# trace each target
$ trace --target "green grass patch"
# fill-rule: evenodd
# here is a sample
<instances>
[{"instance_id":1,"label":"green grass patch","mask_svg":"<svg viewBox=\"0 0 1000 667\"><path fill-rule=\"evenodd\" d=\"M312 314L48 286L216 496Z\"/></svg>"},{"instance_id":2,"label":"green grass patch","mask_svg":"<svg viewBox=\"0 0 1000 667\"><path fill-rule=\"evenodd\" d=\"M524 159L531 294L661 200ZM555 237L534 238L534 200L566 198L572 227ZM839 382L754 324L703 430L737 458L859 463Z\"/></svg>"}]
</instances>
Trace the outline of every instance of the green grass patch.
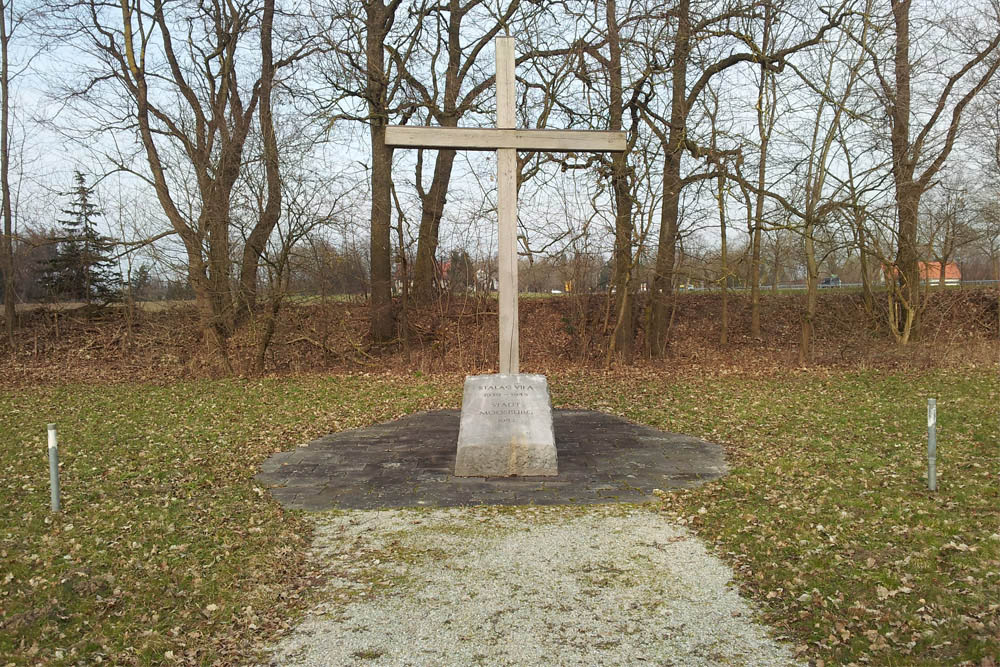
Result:
<instances>
[{"instance_id":1,"label":"green grass patch","mask_svg":"<svg viewBox=\"0 0 1000 667\"><path fill-rule=\"evenodd\" d=\"M0 393L0 500L0 662L74 664L102 660L118 663L159 664L165 656L196 663L239 663L253 653L256 639L272 636L306 596L310 581L305 552L309 539L309 523L277 506L251 479L266 456L324 433L368 424L439 404L440 397L454 404L457 395L420 381L359 377L282 380L193 382L165 386L81 385L21 389ZM50 514L45 423L56 422L59 431L63 512Z\"/></svg>"},{"instance_id":2,"label":"green grass patch","mask_svg":"<svg viewBox=\"0 0 1000 667\"><path fill-rule=\"evenodd\" d=\"M556 386L560 399L583 405L592 404L665 429L691 433L725 444L734 470L723 480L698 490L664 495L665 509L674 519L691 525L734 566L744 591L764 605L766 620L796 640L803 652L833 664L958 664L1000 655L1000 389L995 367L990 369L898 373L805 371L781 377L718 376L673 380L645 374L618 381L613 394L586 377ZM938 399L938 493L928 492L926 481L926 398Z\"/></svg>"},{"instance_id":3,"label":"green grass patch","mask_svg":"<svg viewBox=\"0 0 1000 667\"><path fill-rule=\"evenodd\" d=\"M281 631L318 588L308 564L309 522L278 507L251 479L266 456L326 433L382 421L422 409L459 406L462 380L457 376L359 376L187 382L166 385L77 385L22 388L0 394L0 657L15 664L162 663L164 658L197 663L246 663L265 640ZM777 374L680 375L641 369L621 373L577 372L549 377L556 405L606 410L664 429L689 433L726 445L732 474L702 489L664 495L664 518L692 526L733 565L744 592L762 604L767 621L795 641L805 655L832 663L935 664L975 661L1000 653L1000 440L997 418L1000 390L996 368L879 373L818 370ZM45 423L57 422L60 434L64 512L49 513ZM926 404L927 397L938 398L939 492L925 490Z\"/></svg>"}]
</instances>

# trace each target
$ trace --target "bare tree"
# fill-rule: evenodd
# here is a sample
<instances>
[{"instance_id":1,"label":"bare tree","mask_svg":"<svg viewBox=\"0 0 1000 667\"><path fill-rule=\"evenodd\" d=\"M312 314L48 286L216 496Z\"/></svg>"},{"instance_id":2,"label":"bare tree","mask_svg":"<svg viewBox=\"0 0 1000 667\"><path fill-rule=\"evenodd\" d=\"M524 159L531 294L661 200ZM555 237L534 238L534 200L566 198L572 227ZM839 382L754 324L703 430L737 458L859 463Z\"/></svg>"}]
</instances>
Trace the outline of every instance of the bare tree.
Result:
<instances>
[{"instance_id":1,"label":"bare tree","mask_svg":"<svg viewBox=\"0 0 1000 667\"><path fill-rule=\"evenodd\" d=\"M782 129L787 135L784 143L798 147L789 158L789 172L795 185L792 191L783 195L769 189L759 168L754 181L736 174L745 197L755 197L753 221L749 229L751 240L751 289L758 280L759 250L754 238L759 231L790 231L801 236L806 279L806 301L801 320L800 363L813 362L818 277L821 263L839 250L842 244L833 228L838 222L837 214L853 206L843 192L845 185L835 174L832 164L841 157L850 158L843 143L837 141L843 134L845 118L857 115L851 104L867 57L864 49L848 50L849 26L838 32L838 39L827 42L811 51L812 59L808 69L789 64L798 76L790 80L803 90L796 95L810 114L790 114L794 125ZM765 197L778 205L779 214L765 228L762 213ZM860 33L854 37L863 44L867 44L867 27L862 23ZM765 119L758 111L758 125ZM758 95L758 105L763 104L764 98ZM770 137L772 125L765 134ZM837 155L842 148L845 156Z\"/></svg>"},{"instance_id":2,"label":"bare tree","mask_svg":"<svg viewBox=\"0 0 1000 667\"><path fill-rule=\"evenodd\" d=\"M615 236L613 256L614 268L612 283L615 293L614 311L615 323L609 346L608 356L618 354L628 363L632 361L635 332L633 309L635 287L633 277L634 261L632 249L635 226L633 219L633 182L636 171L629 165L628 153L614 153L612 157L611 174L615 208ZM622 41L615 0L607 0L606 5L608 40L608 56L606 64L609 83L609 130L622 130L625 110L625 91L623 85ZM637 140L638 126L638 115L634 114L629 130L629 145L634 148Z\"/></svg>"},{"instance_id":3,"label":"bare tree","mask_svg":"<svg viewBox=\"0 0 1000 667\"><path fill-rule=\"evenodd\" d=\"M195 294L203 337L219 364L232 371L226 340L255 304L259 259L281 212L271 104L275 73L311 52L308 44L295 45L277 59L272 53L275 0L263 0L262 4L204 3L131 0L114 9L93 0L63 8L63 29L91 56L94 66L72 92L74 104L89 103L93 116L106 119L100 129L129 128L138 134L146 169L136 169L124 158L116 166L136 174L151 185L166 216L185 249L187 278ZM233 191L242 169L244 148L257 112L266 155L269 201L241 248L240 279L233 281L231 210ZM195 206L185 206L187 178L196 194ZM117 95L121 106L108 105Z\"/></svg>"},{"instance_id":4,"label":"bare tree","mask_svg":"<svg viewBox=\"0 0 1000 667\"><path fill-rule=\"evenodd\" d=\"M837 129L836 137L846 174L843 179L846 207L841 212L851 233L854 246L857 250L864 308L870 318L876 321L875 300L872 284L873 272L884 277L884 267L889 262L886 255L880 252L880 231L890 226L880 221L886 217L884 205L880 207L870 200L872 192L879 192L884 189L878 176L886 171L883 164L869 160L870 152L852 148L854 142L847 135L843 122ZM876 262L874 269L869 264L870 259ZM863 160L868 164L858 165ZM867 154L863 157L859 156L862 152Z\"/></svg>"},{"instance_id":5,"label":"bare tree","mask_svg":"<svg viewBox=\"0 0 1000 667\"><path fill-rule=\"evenodd\" d=\"M729 340L729 281L730 273L729 260L728 215L727 210L730 184L726 169L718 169L715 196L719 219L719 261L718 280L722 290L722 297L720 313L720 332L719 341L721 345L727 345ZM717 154L720 150L719 141L727 135L727 131L722 127L720 96L716 88L709 84L706 88L706 95L702 102L705 108L705 115L711 127L711 150ZM748 217L752 229L752 218Z\"/></svg>"},{"instance_id":6,"label":"bare tree","mask_svg":"<svg viewBox=\"0 0 1000 667\"><path fill-rule=\"evenodd\" d=\"M777 83L774 68L762 61L759 68L757 84L756 115L756 125L758 136L758 155L757 188L753 223L751 233L751 273L750 280L751 302L751 337L760 338L760 274L761 236L764 225L765 196L763 191L765 187L770 141L774 131L778 106ZM762 10L760 49L762 53L767 53L773 48L776 13L772 2L764 2Z\"/></svg>"},{"instance_id":7,"label":"bare tree","mask_svg":"<svg viewBox=\"0 0 1000 667\"><path fill-rule=\"evenodd\" d=\"M997 281L996 289L997 297L997 324L1000 325L1000 200L995 189L989 201L980 203L977 225L978 229L977 244L980 252L988 259L990 266L990 278ZM1000 326L998 326L998 337L1000 337Z\"/></svg>"},{"instance_id":8,"label":"bare tree","mask_svg":"<svg viewBox=\"0 0 1000 667\"><path fill-rule=\"evenodd\" d=\"M25 26L29 17L31 4L27 10L14 0L0 0L0 214L3 220L3 230L0 239L0 270L3 274L3 289L6 335L12 350L14 343L14 333L16 326L16 294L15 285L13 204L10 177L12 146L11 82L21 73L30 61L30 57L19 67L11 68L11 44L16 32Z\"/></svg>"},{"instance_id":9,"label":"bare tree","mask_svg":"<svg viewBox=\"0 0 1000 667\"><path fill-rule=\"evenodd\" d=\"M316 181L319 177L301 168L293 170L288 168L283 183L281 222L276 228L261 259L267 278L266 302L256 309L253 325L256 335L252 372L259 374L265 372L267 355L273 341L279 319L279 313L290 290L294 255L301 241L319 229L329 225L341 214L342 203L347 197L346 190L333 194ZM272 182L265 175L257 180L253 205L262 212L273 199L267 194ZM323 179L329 178L329 174L322 174Z\"/></svg>"},{"instance_id":10,"label":"bare tree","mask_svg":"<svg viewBox=\"0 0 1000 667\"><path fill-rule=\"evenodd\" d=\"M404 82L394 64L397 60L408 62L418 35L406 25L397 26L397 14L402 0L331 0L327 3L319 2L312 9L329 58L320 62L322 83L333 93L314 100L320 114L326 118L329 127L342 120L357 121L367 126L370 158L369 262L370 268L370 302L369 331L371 340L378 345L396 339L396 314L392 299L392 185L391 168L393 149L385 144L385 129L393 117L405 122L415 112L408 101L396 102ZM386 58L389 43L396 56Z\"/></svg>"},{"instance_id":11,"label":"bare tree","mask_svg":"<svg viewBox=\"0 0 1000 667\"><path fill-rule=\"evenodd\" d=\"M885 110L890 119L890 138L897 219L896 277L890 293L890 320L893 333L900 344L906 344L919 328L919 314L924 304L920 284L918 229L920 198L930 189L954 147L965 110L990 81L1000 65L1000 6L994 1L989 6L975 9L963 19L955 18L944 24L937 15L920 22L935 21L937 35L925 30L921 34L921 55L912 54L911 27L912 3L908 0L890 0L891 20L891 56L885 56L873 47L869 47ZM912 88L915 76L929 73L917 71L922 61L942 62L943 69L929 74L934 81L927 104L914 104ZM949 62L941 53L953 55ZM886 26L874 25L877 31Z\"/></svg>"},{"instance_id":12,"label":"bare tree","mask_svg":"<svg viewBox=\"0 0 1000 667\"><path fill-rule=\"evenodd\" d=\"M586 5L580 11L580 18L592 16L592 33L587 40L578 40L580 60L576 75L588 97L596 93L595 78L607 79L606 108L602 105L597 114L602 119L607 118L607 130L628 130L628 151L611 155L610 160L602 156L593 156L585 165L600 164L602 172L610 175L612 201L614 213L611 288L613 302L614 322L607 352L607 362L618 356L628 363L632 361L636 327L634 319L635 286L634 275L635 261L633 250L636 240L636 227L633 217L636 209L635 192L637 176L629 157L639 141L639 117L636 111L637 96L641 93L633 81L626 81L625 71L628 64L622 52L639 51L642 47L623 34L623 27L633 32L653 19L648 13L637 12L635 6L630 6L626 15L620 19L616 0L604 0L603 26L599 20L601 2L595 2L593 11ZM601 74L596 76L584 65L584 55L591 57L599 66ZM625 125L626 110L631 114L629 125ZM607 44L607 53L602 49Z\"/></svg>"},{"instance_id":13,"label":"bare tree","mask_svg":"<svg viewBox=\"0 0 1000 667\"><path fill-rule=\"evenodd\" d=\"M602 155L543 157L540 162L555 161L562 170L588 171L594 178L591 204L600 217L609 211L609 225L613 239L609 298L605 326L612 329L605 361L610 364L615 358L632 359L636 326L634 315L636 283L634 273L636 262L634 251L644 233L637 228L634 217L642 205L636 200L636 189L642 187L632 157L640 137L636 100L642 89L635 84L642 79L643 54L647 49L639 34L646 29L657 31L663 23L639 5L630 4L623 13L615 0L593 0L586 2L560 4L565 15L544 15L555 21L553 28L564 46L556 49L552 35L540 32L534 22L533 46L524 56L533 66L534 79L526 81L526 88L537 90L544 97L536 123L544 127L551 115L560 114L571 124L584 127L627 131L628 151L607 156ZM569 19L577 28L566 41L564 26ZM541 66L547 60L556 61L554 68ZM568 67L572 77L564 76ZM577 95L569 94L570 85Z\"/></svg>"},{"instance_id":14,"label":"bare tree","mask_svg":"<svg viewBox=\"0 0 1000 667\"><path fill-rule=\"evenodd\" d=\"M796 262L794 255L799 238L792 229L791 215L782 221L785 226L770 230L765 233L762 245L762 273L766 273L769 280L772 293L777 293L780 284L794 280Z\"/></svg>"},{"instance_id":15,"label":"bare tree","mask_svg":"<svg viewBox=\"0 0 1000 667\"><path fill-rule=\"evenodd\" d=\"M366 80L365 93L370 121L370 147L372 155L371 215L370 226L371 300L370 333L374 342L388 342L395 337L395 316L392 303L391 235L391 165L393 149L385 144L385 129L389 122L389 82L386 73L384 44L393 24L400 1L367 0L365 4L365 52L366 56L365 71Z\"/></svg>"},{"instance_id":16,"label":"bare tree","mask_svg":"<svg viewBox=\"0 0 1000 667\"><path fill-rule=\"evenodd\" d=\"M10 347L13 351L16 313L15 308L13 237L11 193L9 178L10 141L9 133L10 121L10 86L9 47L15 25L12 7L12 0L0 0L0 194L2 200L3 233L0 251L4 280L3 290L4 298L6 332Z\"/></svg>"},{"instance_id":17,"label":"bare tree","mask_svg":"<svg viewBox=\"0 0 1000 667\"><path fill-rule=\"evenodd\" d=\"M673 298L673 277L676 245L679 240L681 191L685 184L681 170L681 162L685 153L700 157L712 157L709 151L697 145L689 131L688 116L710 81L724 71L743 63L752 63L775 69L781 68L797 52L820 43L828 32L839 24L841 18L840 9L827 14L827 20L808 38L780 49L764 53L746 31L731 28L737 18L743 17L752 22L759 18L756 12L757 5L731 7L718 14L692 15L691 0L680 0L672 12L677 22L671 46L670 71L670 118L663 118L646 107L642 110L664 129L663 205L661 209L660 232L655 272L651 288L651 300L647 332L647 355L660 356L668 343L667 333ZM688 78L694 46L703 35L707 38L714 33L724 35L750 47L747 51L731 50L723 57L707 62L694 82L689 87Z\"/></svg>"},{"instance_id":18,"label":"bare tree","mask_svg":"<svg viewBox=\"0 0 1000 667\"><path fill-rule=\"evenodd\" d=\"M815 246L818 228L831 222L832 213L844 206L838 185L833 192L828 191L833 156L838 147L836 140L842 125L842 116L850 112L848 102L852 96L865 60L863 53L853 61L848 60L845 71L838 71L835 64L844 44L844 32L840 32L841 39L819 52L821 66L819 78L812 84L817 94L814 113L809 134L810 138L805 161L803 210L788 209L802 221L802 235L804 240L807 288L806 307L801 319L802 335L800 349L800 363L813 363L815 356L814 341L819 265ZM863 26L861 40L866 42Z\"/></svg>"},{"instance_id":19,"label":"bare tree","mask_svg":"<svg viewBox=\"0 0 1000 667\"><path fill-rule=\"evenodd\" d=\"M475 80L477 58L502 29L509 26L520 5L519 0L510 1L499 15L487 17L475 10L485 7L485 0L469 0L464 4L458 0L450 0L445 4L423 5L417 11L417 20L422 24L433 23L434 29L428 28L429 35L419 42L430 43L430 73L414 72L415 53L409 53L409 62L399 50L387 45L396 67L411 89L419 93L416 103L427 109L427 120L443 127L456 127L463 116L475 107L479 99L493 84L493 75ZM418 152L416 184L421 204L417 251L413 269L413 298L425 302L433 293L439 232L456 153L453 149L437 150L430 187L425 190L422 183L423 150ZM470 15L477 25L477 38L463 45L463 23ZM433 65L442 58L441 49L444 53L443 88ZM424 84L422 76L431 77L430 87Z\"/></svg>"},{"instance_id":20,"label":"bare tree","mask_svg":"<svg viewBox=\"0 0 1000 667\"><path fill-rule=\"evenodd\" d=\"M939 264L939 285L945 287L947 268L961 250L975 241L977 234L972 222L973 212L968 191L960 184L947 179L927 194L928 201L921 215L922 221L919 232L922 243L926 248L926 256ZM931 275L925 278L930 281Z\"/></svg>"}]
</instances>

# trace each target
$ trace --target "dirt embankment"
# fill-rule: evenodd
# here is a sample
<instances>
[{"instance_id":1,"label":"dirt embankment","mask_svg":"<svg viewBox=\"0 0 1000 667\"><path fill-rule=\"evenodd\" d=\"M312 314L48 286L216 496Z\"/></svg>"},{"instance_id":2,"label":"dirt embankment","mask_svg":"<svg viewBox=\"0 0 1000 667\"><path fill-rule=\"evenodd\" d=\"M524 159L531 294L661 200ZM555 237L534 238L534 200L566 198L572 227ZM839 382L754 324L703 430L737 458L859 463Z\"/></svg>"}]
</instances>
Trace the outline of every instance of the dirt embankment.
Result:
<instances>
[{"instance_id":1,"label":"dirt embankment","mask_svg":"<svg viewBox=\"0 0 1000 667\"><path fill-rule=\"evenodd\" d=\"M193 304L178 304L163 308L147 308L131 313L123 307L64 309L37 309L23 313L14 351L0 345L0 384L63 381L166 380L215 376L218 368L201 343ZM283 308L279 327L267 356L267 373L338 372L495 372L498 341L495 299L463 295L447 297L431 305L407 311L407 335L386 346L372 346L367 339L366 304L337 301L290 303ZM998 363L998 292L994 289L934 291L924 313L921 339L902 349L865 311L860 295L837 291L820 294L817 322L817 364L832 366L933 366L958 363ZM672 321L670 349L664 359L648 363L677 367L787 367L796 365L804 302L803 294L764 294L761 303L761 337L750 338L750 304L748 295L730 295L729 342L720 345L720 293L688 293L679 295ZM520 300L521 370L544 372L572 366L603 366L611 325L606 295L568 296ZM230 341L234 368L251 370L257 331L252 322ZM642 311L638 310L637 351L644 345Z\"/></svg>"}]
</instances>

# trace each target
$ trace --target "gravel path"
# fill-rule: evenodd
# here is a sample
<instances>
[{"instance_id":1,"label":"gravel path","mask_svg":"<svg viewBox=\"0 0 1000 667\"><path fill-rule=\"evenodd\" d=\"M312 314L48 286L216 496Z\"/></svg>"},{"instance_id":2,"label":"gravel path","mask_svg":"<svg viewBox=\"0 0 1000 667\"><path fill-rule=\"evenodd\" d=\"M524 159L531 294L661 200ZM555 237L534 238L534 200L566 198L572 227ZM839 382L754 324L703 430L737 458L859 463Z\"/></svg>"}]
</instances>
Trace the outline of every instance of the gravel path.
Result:
<instances>
[{"instance_id":1,"label":"gravel path","mask_svg":"<svg viewBox=\"0 0 1000 667\"><path fill-rule=\"evenodd\" d=\"M582 507L490 507L437 510L352 511L320 516L314 549L316 557L330 564L333 575L325 600L274 650L272 664L281 665L744 665L797 665L789 648L770 639L748 605L729 584L732 572L684 528L667 523L661 515L643 507L611 505Z\"/></svg>"}]
</instances>

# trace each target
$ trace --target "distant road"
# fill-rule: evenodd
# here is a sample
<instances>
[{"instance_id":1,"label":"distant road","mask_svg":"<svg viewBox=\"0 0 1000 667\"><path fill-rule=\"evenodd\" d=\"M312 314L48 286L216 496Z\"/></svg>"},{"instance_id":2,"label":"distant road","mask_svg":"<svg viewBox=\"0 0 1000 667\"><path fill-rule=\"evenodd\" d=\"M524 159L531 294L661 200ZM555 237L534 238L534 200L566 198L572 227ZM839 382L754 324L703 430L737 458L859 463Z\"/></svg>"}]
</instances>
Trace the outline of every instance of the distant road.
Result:
<instances>
[{"instance_id":1,"label":"distant road","mask_svg":"<svg viewBox=\"0 0 1000 667\"><path fill-rule=\"evenodd\" d=\"M33 303L16 303L17 312L28 312L40 309L64 311L70 311L86 306L84 302L37 302ZM136 305L143 311L152 312L167 310L171 308L189 306L195 303L194 299L186 300L171 300L137 301ZM958 285L946 285L945 288L972 288L998 286L1000 281L994 280L979 280L977 281L963 281ZM862 283L842 283L838 286L818 286L822 291L833 290L858 290L862 288ZM562 296L564 293L554 294L547 292L520 292L520 297L531 298L550 298ZM329 295L323 298L334 301L349 301L364 300L358 295ZM807 286L799 284L778 284L777 291L805 291ZM681 292L721 291L721 286L680 288ZM297 297L293 295L290 299L291 302L307 303L318 298L313 296ZM729 287L729 291L750 291L748 286ZM772 292L772 285L762 285L760 290L764 293ZM884 285L876 284L872 286L876 290L884 289ZM121 306L123 302L111 302L110 306ZM935 280L930 287L938 288ZM495 297L496 293L491 291L490 295Z\"/></svg>"}]
</instances>

